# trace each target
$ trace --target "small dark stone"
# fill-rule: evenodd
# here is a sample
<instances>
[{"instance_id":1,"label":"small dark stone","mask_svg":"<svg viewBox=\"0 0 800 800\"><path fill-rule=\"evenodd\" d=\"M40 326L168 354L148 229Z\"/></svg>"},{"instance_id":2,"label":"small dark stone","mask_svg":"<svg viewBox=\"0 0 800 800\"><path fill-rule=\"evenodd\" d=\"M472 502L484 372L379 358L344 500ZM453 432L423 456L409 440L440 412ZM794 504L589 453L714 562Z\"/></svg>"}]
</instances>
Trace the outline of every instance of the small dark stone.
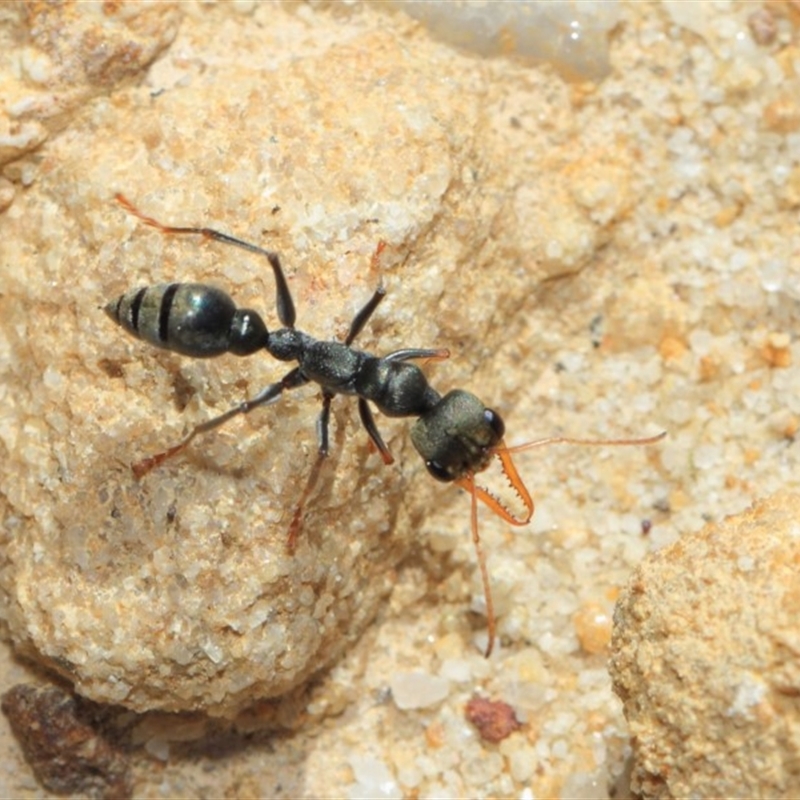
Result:
<instances>
[{"instance_id":1,"label":"small dark stone","mask_svg":"<svg viewBox=\"0 0 800 800\"><path fill-rule=\"evenodd\" d=\"M60 687L19 684L6 692L0 701L0 707L7 718L36 777L47 790L60 794L83 794L91 798L121 800L132 796L128 777L128 761L124 752L104 731L103 718L109 715L103 707L74 695Z\"/></svg>"},{"instance_id":2,"label":"small dark stone","mask_svg":"<svg viewBox=\"0 0 800 800\"><path fill-rule=\"evenodd\" d=\"M466 719L477 728L482 739L492 743L498 743L506 738L515 731L520 729L521 725L517 719L513 708L503 701L484 698L475 695L467 704L465 710Z\"/></svg>"}]
</instances>

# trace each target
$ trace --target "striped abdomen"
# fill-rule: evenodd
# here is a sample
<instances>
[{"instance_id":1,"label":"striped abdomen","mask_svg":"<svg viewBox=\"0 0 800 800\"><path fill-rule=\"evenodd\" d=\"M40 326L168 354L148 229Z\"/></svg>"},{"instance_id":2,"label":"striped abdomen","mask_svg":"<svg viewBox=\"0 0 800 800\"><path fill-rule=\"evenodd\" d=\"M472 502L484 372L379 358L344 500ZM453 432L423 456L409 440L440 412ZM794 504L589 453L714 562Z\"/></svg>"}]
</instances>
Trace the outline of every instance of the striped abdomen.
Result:
<instances>
[{"instance_id":1,"label":"striped abdomen","mask_svg":"<svg viewBox=\"0 0 800 800\"><path fill-rule=\"evenodd\" d=\"M231 298L219 288L197 283L174 283L155 285L129 291L105 307L106 313L129 333L155 346L193 357L212 357L228 352L246 356L265 346L268 336L266 327L257 313L246 309L238 309Z\"/></svg>"}]
</instances>

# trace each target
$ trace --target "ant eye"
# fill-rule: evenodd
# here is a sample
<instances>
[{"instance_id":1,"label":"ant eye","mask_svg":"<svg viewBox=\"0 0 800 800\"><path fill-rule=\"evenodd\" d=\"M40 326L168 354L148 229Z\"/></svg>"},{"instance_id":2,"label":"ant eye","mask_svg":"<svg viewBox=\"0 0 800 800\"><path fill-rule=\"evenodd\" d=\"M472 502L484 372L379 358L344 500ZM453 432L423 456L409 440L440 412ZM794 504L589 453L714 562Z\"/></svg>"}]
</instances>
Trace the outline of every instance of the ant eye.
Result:
<instances>
[{"instance_id":1,"label":"ant eye","mask_svg":"<svg viewBox=\"0 0 800 800\"><path fill-rule=\"evenodd\" d=\"M503 437L505 432L505 426L501 416L491 409L486 409L484 412L484 419L489 426L496 437L496 441L500 441Z\"/></svg>"},{"instance_id":2,"label":"ant eye","mask_svg":"<svg viewBox=\"0 0 800 800\"><path fill-rule=\"evenodd\" d=\"M434 461L427 461L426 466L431 476L437 480L443 482L450 482L454 480L454 477L447 468L438 462Z\"/></svg>"}]
</instances>

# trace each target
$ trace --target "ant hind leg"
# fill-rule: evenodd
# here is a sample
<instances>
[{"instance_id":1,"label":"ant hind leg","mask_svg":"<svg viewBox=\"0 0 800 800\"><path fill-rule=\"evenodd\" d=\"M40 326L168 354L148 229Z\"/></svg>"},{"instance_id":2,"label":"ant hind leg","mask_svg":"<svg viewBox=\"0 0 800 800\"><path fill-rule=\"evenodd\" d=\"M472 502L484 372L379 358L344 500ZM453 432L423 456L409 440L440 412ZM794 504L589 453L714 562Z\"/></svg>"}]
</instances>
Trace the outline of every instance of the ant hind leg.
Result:
<instances>
[{"instance_id":1,"label":"ant hind leg","mask_svg":"<svg viewBox=\"0 0 800 800\"><path fill-rule=\"evenodd\" d=\"M181 442L162 452L146 458L132 465L132 471L137 479L141 478L153 469L159 466L167 460L185 450L196 436L210 431L220 427L233 417L248 413L258 407L276 402L284 390L292 389L307 383L308 379L303 376L299 369L295 368L285 375L281 381L269 385L250 400L247 400L219 415L195 426Z\"/></svg>"},{"instance_id":2,"label":"ant hind leg","mask_svg":"<svg viewBox=\"0 0 800 800\"><path fill-rule=\"evenodd\" d=\"M265 256L271 265L276 283L276 303L278 316L282 324L289 329L294 328L296 313L292 297L277 253L260 247L222 232L206 227L183 227L166 225L140 211L136 206L121 193L117 193L114 198L123 208L146 224L164 234L193 234L234 246L238 247L252 253Z\"/></svg>"}]
</instances>

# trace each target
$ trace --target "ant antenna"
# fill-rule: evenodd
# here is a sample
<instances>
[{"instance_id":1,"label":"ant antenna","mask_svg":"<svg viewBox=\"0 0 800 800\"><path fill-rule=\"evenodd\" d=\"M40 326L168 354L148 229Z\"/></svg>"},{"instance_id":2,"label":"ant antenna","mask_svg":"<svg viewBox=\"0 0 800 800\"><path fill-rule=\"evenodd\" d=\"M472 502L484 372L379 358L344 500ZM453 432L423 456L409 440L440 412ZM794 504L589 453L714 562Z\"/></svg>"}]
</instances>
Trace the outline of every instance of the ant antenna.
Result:
<instances>
[{"instance_id":1,"label":"ant antenna","mask_svg":"<svg viewBox=\"0 0 800 800\"><path fill-rule=\"evenodd\" d=\"M665 431L651 437L618 439L585 439L560 436L548 437L508 447L502 441L491 449L491 453L500 459L502 470L525 507L525 513L520 515L512 513L492 492L475 483L474 472L469 472L454 482L471 494L471 532L481 577L486 606L487 628L488 639L484 657L489 658L493 650L496 638L496 620L486 560L482 547L479 533L477 505L479 499L507 523L516 526L523 526L529 522L534 512L534 503L511 458L511 454L554 444L564 444L590 446L637 446L654 444L667 436Z\"/></svg>"}]
</instances>

